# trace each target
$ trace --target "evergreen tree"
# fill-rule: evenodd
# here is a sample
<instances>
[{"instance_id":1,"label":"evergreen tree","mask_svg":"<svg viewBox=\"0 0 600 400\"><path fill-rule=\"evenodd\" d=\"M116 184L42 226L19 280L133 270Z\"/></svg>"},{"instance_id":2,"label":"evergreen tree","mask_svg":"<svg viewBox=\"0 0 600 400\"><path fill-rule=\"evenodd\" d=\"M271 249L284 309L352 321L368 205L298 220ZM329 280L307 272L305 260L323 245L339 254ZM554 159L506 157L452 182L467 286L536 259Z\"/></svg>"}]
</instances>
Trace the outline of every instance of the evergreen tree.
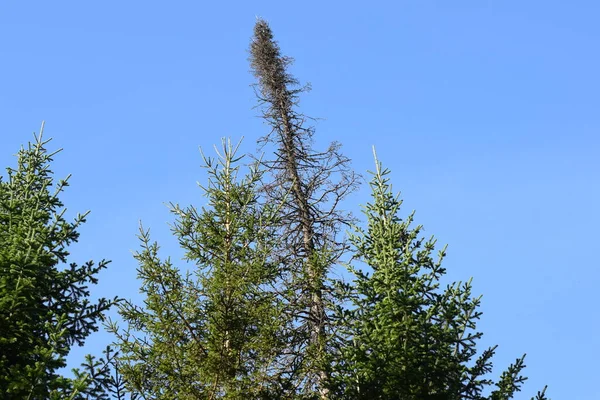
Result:
<instances>
[{"instance_id":1,"label":"evergreen tree","mask_svg":"<svg viewBox=\"0 0 600 400\"><path fill-rule=\"evenodd\" d=\"M339 310L339 321L344 327L345 340L341 342L332 380L336 398L356 399L451 400L476 399L511 399L526 379L521 374L524 364L524 356L519 358L495 382L487 376L492 370L492 358L496 347L485 350L477 357L476 342L483 334L476 331L476 323L482 314L478 309L481 297L472 297L471 281L454 283L444 289L440 288L440 279L445 273L442 263L446 249L441 249L436 259L434 255L436 241L432 238L426 240L421 237L422 226L412 227L414 212L403 220L399 215L402 202L392 192L387 170L376 159L376 170L370 183L373 199L364 209L366 228L356 227L351 239L354 260L372 270L370 274L353 266L349 267L355 278L353 284L344 286L351 306ZM544 390L536 398L545 399Z\"/></svg>"},{"instance_id":2,"label":"evergreen tree","mask_svg":"<svg viewBox=\"0 0 600 400\"><path fill-rule=\"evenodd\" d=\"M49 140L43 141L41 131L32 143L18 152L16 169L8 168L6 181L0 177L0 392L5 399L62 399L105 398L105 389L111 378L106 360L87 356L82 369L75 369L72 377L63 376L59 370L66 366L66 357L73 345L81 346L89 335L98 329L98 322L113 302L103 298L93 303L89 300L89 285L97 283L97 274L108 265L105 260L97 264L91 261L81 265L68 262L68 246L79 239L78 229L85 221L87 214L78 215L72 223L64 218L65 210L59 196L68 185L68 178L55 183L50 166L53 158L60 150L50 153L45 148Z\"/></svg>"},{"instance_id":3,"label":"evergreen tree","mask_svg":"<svg viewBox=\"0 0 600 400\"><path fill-rule=\"evenodd\" d=\"M270 257L276 238L274 231L277 203L263 204L259 201L258 190L263 173L255 163L246 175L239 179L240 160L230 142L223 142L223 150L218 159L204 157L209 177L208 185L202 188L209 204L199 210L192 206L185 208L172 204L172 211L177 219L172 232L185 252L185 258L191 265L191 270L184 273L169 261L159 259L157 243L151 243L148 232L141 229L142 250L135 255L139 264L138 273L145 299L143 308L127 301L120 306L120 314L126 325L126 329L119 329L113 322L109 329L118 336L117 345L121 353L118 359L118 368L132 394L150 399L204 399L281 398L273 394L279 390L278 380L270 368L282 345L280 311L273 287L279 270Z\"/></svg>"}]
</instances>

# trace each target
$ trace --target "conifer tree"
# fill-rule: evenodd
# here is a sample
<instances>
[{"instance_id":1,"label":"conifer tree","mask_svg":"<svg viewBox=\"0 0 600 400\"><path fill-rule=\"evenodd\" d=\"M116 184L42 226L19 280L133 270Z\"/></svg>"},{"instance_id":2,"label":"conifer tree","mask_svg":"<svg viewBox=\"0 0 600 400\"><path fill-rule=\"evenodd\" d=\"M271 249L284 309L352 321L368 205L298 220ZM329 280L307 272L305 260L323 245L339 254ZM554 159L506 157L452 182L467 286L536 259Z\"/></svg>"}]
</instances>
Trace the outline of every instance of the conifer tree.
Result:
<instances>
[{"instance_id":1,"label":"conifer tree","mask_svg":"<svg viewBox=\"0 0 600 400\"><path fill-rule=\"evenodd\" d=\"M114 302L103 298L91 303L89 285L97 284L97 274L108 265L105 260L97 264L91 261L81 265L68 261L69 255L68 246L79 239L78 228L85 222L87 214L78 215L73 222L66 221L60 195L68 185L68 178L55 182L50 166L53 158L60 150L50 153L46 149L49 140L43 141L41 131L33 143L17 152L17 168L8 168L6 180L0 179L0 392L3 399L63 399L106 398L106 387L111 381L107 360L87 356L82 369L75 369L71 377L61 374L59 370L66 366L66 357L73 345L81 346L89 335L98 329L99 320ZM109 359L113 356L108 352Z\"/></svg>"},{"instance_id":2,"label":"conifer tree","mask_svg":"<svg viewBox=\"0 0 600 400\"><path fill-rule=\"evenodd\" d=\"M138 275L142 282L141 292L146 296L142 307L127 301L120 306L120 314L126 326L120 330L115 323L110 324L110 330L117 335L117 346L120 352L117 365L129 391L135 396L151 399L209 399L282 398L275 395L280 387L270 368L281 347L279 308L277 299L271 289L279 271L270 258L275 238L276 203L264 204L259 201L258 189L263 173L255 163L244 177L239 177L241 157L236 156L237 148L224 140L223 150L217 159L208 157L204 158L209 177L208 184L202 188L209 204L199 210L192 206L184 208L172 203L172 211L177 218L172 231L184 251L189 268L186 273L170 261L159 258L159 244L151 242L148 231L140 229L141 250L134 255L139 264Z\"/></svg>"},{"instance_id":3,"label":"conifer tree","mask_svg":"<svg viewBox=\"0 0 600 400\"><path fill-rule=\"evenodd\" d=\"M328 273L337 262L344 248L338 237L339 230L350 221L349 214L339 211L338 204L356 188L358 177L349 167L349 159L341 154L339 143L333 143L324 151L318 151L313 148L314 127L307 124L308 118L297 110L300 94L309 88L300 86L298 81L287 70L293 59L281 55L279 47L267 22L259 19L256 23L250 49L250 59L252 70L258 80L256 94L262 107L262 117L272 131L260 140L264 144L270 144L275 147L274 158L265 163L273 178L264 188L268 199L284 199L278 234L285 242L279 254L288 277L284 300L287 305L286 315L293 320L293 330L289 332L290 346L285 356L289 361L285 366L299 392L306 398L328 398L327 384L329 367L327 361L328 347L332 332L328 317L332 299L327 283Z\"/></svg>"},{"instance_id":4,"label":"conifer tree","mask_svg":"<svg viewBox=\"0 0 600 400\"><path fill-rule=\"evenodd\" d=\"M439 279L446 273L441 264L447 249L441 249L436 259L434 255L436 241L432 238L425 240L421 235L422 226L412 227L414 212L405 219L400 218L401 200L393 194L387 171L376 159L376 168L371 182L372 200L364 209L366 228L357 227L350 239L353 246L354 260L371 270L371 274L351 265L350 270L355 278L353 283L345 286L351 306L339 310L339 320L346 338L341 343L333 377L335 398L347 399L457 400L511 399L526 379L521 374L524 367L524 356L519 358L502 373L498 381L492 380L488 374L492 372L492 357L497 347L489 348L477 356L476 342L483 334L476 331L476 323L482 314L478 309L481 297L472 297L471 281L452 283L442 290ZM535 399L545 399L544 390Z\"/></svg>"}]
</instances>

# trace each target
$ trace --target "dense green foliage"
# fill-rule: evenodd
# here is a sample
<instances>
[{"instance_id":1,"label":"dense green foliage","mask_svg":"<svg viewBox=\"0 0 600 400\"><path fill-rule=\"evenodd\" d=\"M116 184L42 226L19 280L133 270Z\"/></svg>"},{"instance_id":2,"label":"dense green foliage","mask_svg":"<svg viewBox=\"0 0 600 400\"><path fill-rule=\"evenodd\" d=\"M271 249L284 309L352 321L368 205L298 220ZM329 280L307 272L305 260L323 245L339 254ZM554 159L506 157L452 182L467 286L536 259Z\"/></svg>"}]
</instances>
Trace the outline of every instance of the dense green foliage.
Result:
<instances>
[{"instance_id":1,"label":"dense green foliage","mask_svg":"<svg viewBox=\"0 0 600 400\"><path fill-rule=\"evenodd\" d=\"M387 171L377 162L371 183L372 201L364 207L366 228L356 227L350 239L353 246L352 255L355 262L366 266L370 273L349 265L355 282L341 286L351 306L338 308L338 319L343 333L338 352L333 359L335 372L332 384L337 397L351 399L453 399L510 399L525 380L520 374L524 366L522 357L507 369L496 383L486 375L493 370L491 360L495 347L482 352L477 358L476 342L482 334L474 330L481 313L478 309L480 297L472 297L471 281L453 283L444 289L440 289L440 278L446 273L441 264L446 252L444 247L434 259L435 243L433 238L426 240L420 236L421 226L411 227L414 214L410 214L403 220L400 215L401 200L392 192ZM485 394L494 386L490 395ZM540 392L538 399L545 398Z\"/></svg>"},{"instance_id":2,"label":"dense green foliage","mask_svg":"<svg viewBox=\"0 0 600 400\"><path fill-rule=\"evenodd\" d=\"M90 303L88 285L97 283L96 274L108 265L105 260L97 264L91 261L81 265L68 262L68 246L80 238L77 230L84 221L87 214L77 216L72 223L64 219L65 210L59 196L68 183L66 179L55 183L49 166L55 153L47 153L41 133L32 144L18 152L16 169L8 168L7 180L0 180L0 391L6 399L80 399L88 397L99 398L104 391L104 384L110 380L105 360L98 360L88 355L83 370L75 370L72 377L63 376L58 371L67 365L65 359L72 345L82 345L89 334L97 330L99 320L112 302L103 298L94 303Z\"/></svg>"},{"instance_id":3,"label":"dense green foliage","mask_svg":"<svg viewBox=\"0 0 600 400\"><path fill-rule=\"evenodd\" d=\"M118 337L117 345L123 354L119 368L133 392L145 398L178 399L224 398L231 399L272 397L272 381L277 378L270 375L268 369L271 360L278 356L281 338L277 334L282 322L276 297L272 289L278 273L277 265L269 260L276 239L273 234L276 206L258 202L258 186L263 173L254 165L244 177L238 177L239 161L231 144L224 141L223 153L219 159L205 158L205 165L209 174L209 183L203 190L209 204L200 210L172 205L172 212L178 217L172 231L185 252L185 258L194 268L186 272L174 266L169 259L159 259L157 243L151 243L147 231L141 230L142 250L135 255L139 264L138 273L146 299L143 308L126 301L119 310L128 328L120 331L114 322L110 328Z\"/></svg>"}]
</instances>

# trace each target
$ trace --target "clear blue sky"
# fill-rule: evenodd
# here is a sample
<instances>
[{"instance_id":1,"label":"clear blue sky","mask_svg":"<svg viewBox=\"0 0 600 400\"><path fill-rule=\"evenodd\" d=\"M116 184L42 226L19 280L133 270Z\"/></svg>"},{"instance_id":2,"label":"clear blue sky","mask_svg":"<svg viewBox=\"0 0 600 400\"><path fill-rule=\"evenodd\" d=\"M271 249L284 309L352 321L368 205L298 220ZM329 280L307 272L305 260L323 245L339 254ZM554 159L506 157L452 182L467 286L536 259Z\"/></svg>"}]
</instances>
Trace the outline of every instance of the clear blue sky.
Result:
<instances>
[{"instance_id":1,"label":"clear blue sky","mask_svg":"<svg viewBox=\"0 0 600 400\"><path fill-rule=\"evenodd\" d=\"M64 147L53 168L59 177L73 172L72 185L63 198L72 213L91 209L92 213L73 252L73 260L113 259L94 295L136 297L135 263L130 251L137 249L136 230L141 219L163 246L163 255L179 255L166 223L172 221L164 202L204 204L195 182L204 178L197 146L209 149L224 136L245 137L245 149L254 150L254 140L267 131L257 116L246 53L256 14L269 20L284 53L297 59L292 72L303 82L310 81L314 89L301 102L307 115L324 118L317 126L319 144L338 139L360 172L372 167L371 145L376 145L380 159L393 170L394 188L402 192L406 213L416 208L418 222L450 247L446 265L452 280L474 279L475 293L483 293L483 345L500 343L495 365L502 367L526 351L528 383L519 399L527 399L547 383L553 399L600 399L596 365L600 354L597 286L600 278L598 254L600 144L599 3L592 1L436 1L342 2L308 1L169 2L101 1L4 1L0 6L0 166L15 165L12 155L46 119L46 136L54 138L51 148ZM369 198L363 189L345 204L355 210ZM108 337L96 334L83 351L96 351Z\"/></svg>"}]
</instances>

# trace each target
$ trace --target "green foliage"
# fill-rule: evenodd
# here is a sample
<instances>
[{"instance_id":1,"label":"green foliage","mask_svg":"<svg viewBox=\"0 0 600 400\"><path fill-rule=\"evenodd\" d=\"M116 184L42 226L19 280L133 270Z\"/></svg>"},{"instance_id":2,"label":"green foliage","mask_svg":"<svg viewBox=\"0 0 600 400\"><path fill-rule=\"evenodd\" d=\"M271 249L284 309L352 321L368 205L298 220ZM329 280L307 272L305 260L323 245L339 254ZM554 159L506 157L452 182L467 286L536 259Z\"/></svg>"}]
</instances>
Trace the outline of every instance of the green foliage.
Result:
<instances>
[{"instance_id":1,"label":"green foliage","mask_svg":"<svg viewBox=\"0 0 600 400\"><path fill-rule=\"evenodd\" d=\"M74 379L60 375L59 370L67 365L65 359L73 345L81 346L88 335L98 329L98 322L113 302L103 298L94 303L90 302L88 285L97 283L96 275L107 266L106 260L96 264L90 261L82 265L67 262L69 245L77 241L79 237L77 230L85 221L86 214L77 216L72 223L64 219L65 210L59 196L68 184L68 178L55 183L49 166L55 153L47 153L41 132L34 142L17 152L17 169L8 168L7 181L0 179L0 391L6 399L80 399L101 393L107 365L89 358L83 366L84 371L74 370Z\"/></svg>"},{"instance_id":2,"label":"green foliage","mask_svg":"<svg viewBox=\"0 0 600 400\"><path fill-rule=\"evenodd\" d=\"M356 227L350 238L355 261L365 265L373 272L367 273L351 264L349 268L355 278L352 284L339 283L348 306L338 308L337 321L341 327L342 339L338 345L338 359L334 358L332 389L337 398L358 399L443 399L448 400L471 399L510 399L520 388L525 379L521 374L524 357L519 358L495 382L486 376L492 371L491 359L496 347L483 351L476 359L476 343L482 334L476 331L476 323L482 314L478 309L481 297L472 297L471 281L464 283L459 282L440 289L440 280L446 270L441 266L445 253L445 247L434 257L435 239L426 240L420 236L422 226L411 227L414 213L403 220L399 215L402 202L394 195L388 178L389 170L384 170L376 159L376 170L371 181L372 201L364 209L366 228ZM537 398L544 398L541 392Z\"/></svg>"},{"instance_id":3,"label":"green foliage","mask_svg":"<svg viewBox=\"0 0 600 400\"><path fill-rule=\"evenodd\" d=\"M184 274L168 260L159 259L157 243L151 243L148 232L141 229L142 250L134 256L139 262L138 274L145 299L143 308L126 301L120 308L120 314L126 325L126 329L120 329L113 323L109 329L118 336L117 345L121 352L118 365L131 391L145 398L160 399L192 399L217 398L238 399L250 397L261 398L273 391L276 378L268 374L273 358L278 356L282 338L278 336L282 322L276 297L272 289L278 273L277 265L269 260L274 245L275 205L259 203L258 188L263 172L254 164L243 178L238 179L239 166L235 148L228 142L223 142L223 152L218 159L204 158L209 177L208 185L202 188L209 204L200 210L171 205L177 219L172 231L185 253L185 258L193 268Z\"/></svg>"},{"instance_id":4,"label":"green foliage","mask_svg":"<svg viewBox=\"0 0 600 400\"><path fill-rule=\"evenodd\" d=\"M121 353L118 364L128 390L136 396L155 399L205 399L214 398L293 399L316 398L321 395L300 386L290 386L289 371L302 374L295 364L299 354L291 353L294 323L285 318L287 308L304 306L284 301L292 290L279 275L286 268L273 260L280 246L278 213L281 209L273 204L261 204L259 191L262 172L253 168L245 178L238 181L235 151L226 146L218 163L205 157L210 179L204 190L209 205L200 211L173 205L172 210L177 217L173 231L194 270L184 275L168 261L160 261L157 243L151 243L147 231L141 231L142 251L136 254L146 299L143 308L127 302L119 310L128 327L121 331L113 324ZM523 384L524 357L520 357L495 380L488 377L493 371L492 359L496 346L478 354L475 343L483 335L475 329L480 315L480 297L472 296L471 281L454 283L442 288L444 248L435 256L435 240L421 238L422 226L412 227L414 213L403 220L400 216L401 201L392 192L387 171L378 162L371 184L372 200L364 209L366 228L357 227L350 236L352 264L348 266L355 279L350 283L338 282L337 297L327 304L331 307L337 304L337 312L330 314L327 364L321 365L328 373L326 397L331 399L476 400L511 399ZM372 273L363 272L356 264L368 266ZM534 399L545 400L545 388ZM313 265L324 262L315 257Z\"/></svg>"}]
</instances>

